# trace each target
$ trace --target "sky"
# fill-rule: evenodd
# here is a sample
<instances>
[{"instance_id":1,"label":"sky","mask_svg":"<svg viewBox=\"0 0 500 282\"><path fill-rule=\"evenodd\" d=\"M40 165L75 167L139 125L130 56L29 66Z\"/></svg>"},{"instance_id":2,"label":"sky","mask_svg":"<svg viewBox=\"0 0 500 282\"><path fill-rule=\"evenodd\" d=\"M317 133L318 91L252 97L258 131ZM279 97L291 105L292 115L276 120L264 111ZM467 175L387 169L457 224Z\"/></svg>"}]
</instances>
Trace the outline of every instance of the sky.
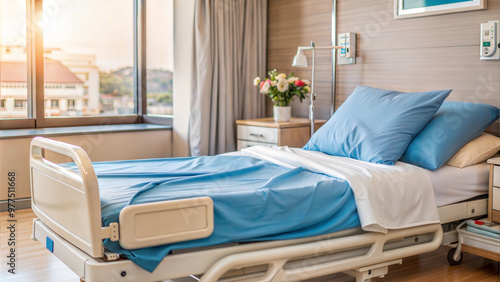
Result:
<instances>
[{"instance_id":1,"label":"sky","mask_svg":"<svg viewBox=\"0 0 500 282\"><path fill-rule=\"evenodd\" d=\"M126 66L131 66L133 62L133 0L44 0L44 13L40 21L44 31L44 48L61 48L65 53L96 54L96 64L103 69L114 69ZM147 40L148 44L147 57L148 68L173 69L173 0L147 0ZM0 0L0 28L2 45L25 43L25 0Z\"/></svg>"}]
</instances>

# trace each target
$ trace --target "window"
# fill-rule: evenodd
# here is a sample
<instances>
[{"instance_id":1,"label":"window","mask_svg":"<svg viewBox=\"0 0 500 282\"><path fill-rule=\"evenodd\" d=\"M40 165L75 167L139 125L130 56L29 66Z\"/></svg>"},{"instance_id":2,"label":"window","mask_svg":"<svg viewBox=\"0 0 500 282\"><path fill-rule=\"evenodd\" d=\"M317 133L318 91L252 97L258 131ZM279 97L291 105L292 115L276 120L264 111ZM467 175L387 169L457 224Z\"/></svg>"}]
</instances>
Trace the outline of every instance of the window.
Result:
<instances>
[{"instance_id":1,"label":"window","mask_svg":"<svg viewBox=\"0 0 500 282\"><path fill-rule=\"evenodd\" d=\"M88 104L78 113L82 116L96 116L103 115L107 116L136 114L136 103L134 97L134 74L133 4L132 0L88 0L84 1L72 1L60 6L57 11L44 26L44 52L45 84L60 83L56 89L46 88L45 98L49 99L53 97L77 99L83 99L85 94ZM56 113L47 109L44 116L66 116L63 111ZM54 3L47 0L44 4L44 10L49 10Z\"/></svg>"},{"instance_id":2,"label":"window","mask_svg":"<svg viewBox=\"0 0 500 282\"><path fill-rule=\"evenodd\" d=\"M0 107L2 110L5 109L6 99L1 99L0 102Z\"/></svg>"},{"instance_id":3,"label":"window","mask_svg":"<svg viewBox=\"0 0 500 282\"><path fill-rule=\"evenodd\" d=\"M69 99L68 101L67 99L67 106L68 110L74 110L75 108L76 102L77 101L73 99Z\"/></svg>"},{"instance_id":4,"label":"window","mask_svg":"<svg viewBox=\"0 0 500 282\"><path fill-rule=\"evenodd\" d=\"M24 111L27 107L27 100L23 99L15 99L14 102L14 108L15 110L24 109Z\"/></svg>"},{"instance_id":5,"label":"window","mask_svg":"<svg viewBox=\"0 0 500 282\"><path fill-rule=\"evenodd\" d=\"M51 100L51 102L50 107L53 108L58 108L59 106L59 100Z\"/></svg>"},{"instance_id":6,"label":"window","mask_svg":"<svg viewBox=\"0 0 500 282\"><path fill-rule=\"evenodd\" d=\"M148 122L171 124L172 103L173 41L173 0L108 0L64 1L42 0L31 1L19 0L0 0L0 60L2 111L0 115L2 128L22 128ZM44 13L35 15L34 11L40 10Z\"/></svg>"},{"instance_id":7,"label":"window","mask_svg":"<svg viewBox=\"0 0 500 282\"><path fill-rule=\"evenodd\" d=\"M173 14L173 0L146 0L146 54L147 63L146 79L147 105L147 115L172 115L173 111L172 105L173 105L173 45Z\"/></svg>"},{"instance_id":8,"label":"window","mask_svg":"<svg viewBox=\"0 0 500 282\"><path fill-rule=\"evenodd\" d=\"M26 34L26 1L22 0L0 0L0 64L1 82L0 95L2 98L2 109L4 110L0 116L3 119L24 119L28 118L28 113L26 103L28 95L28 91L26 85L27 80L26 75L27 71ZM7 99L10 101L16 102L8 102Z\"/></svg>"}]
</instances>

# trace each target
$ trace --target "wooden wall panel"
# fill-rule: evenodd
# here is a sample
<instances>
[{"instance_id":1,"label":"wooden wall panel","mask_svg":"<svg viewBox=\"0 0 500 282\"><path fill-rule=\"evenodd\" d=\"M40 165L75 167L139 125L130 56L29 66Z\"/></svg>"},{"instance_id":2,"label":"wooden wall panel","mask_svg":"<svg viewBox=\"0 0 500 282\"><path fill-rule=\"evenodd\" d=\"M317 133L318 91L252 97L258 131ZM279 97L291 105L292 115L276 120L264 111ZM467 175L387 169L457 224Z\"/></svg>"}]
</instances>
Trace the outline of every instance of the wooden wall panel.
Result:
<instances>
[{"instance_id":1,"label":"wooden wall panel","mask_svg":"<svg viewBox=\"0 0 500 282\"><path fill-rule=\"evenodd\" d=\"M331 45L331 34L332 0L317 0L313 1L299 0L268 0L268 36L267 63L268 69L277 69L281 72L289 73L293 72L302 79L311 79L311 67L305 68L297 68L291 66L293 58L297 51L297 46L309 46L311 41L315 42L317 46L324 45ZM318 51L316 55L316 82L315 87L318 94L318 100L316 109L318 116L328 117L330 112L331 74L331 56L329 51ZM294 116L307 117L309 101L304 101L303 105L297 101L292 103L292 111ZM269 99L267 115L272 116L272 104ZM309 65L311 65L311 50L305 53L309 60Z\"/></svg>"},{"instance_id":2,"label":"wooden wall panel","mask_svg":"<svg viewBox=\"0 0 500 282\"><path fill-rule=\"evenodd\" d=\"M500 61L479 61L479 37L480 23L500 19L499 0L489 0L487 10L397 20L393 18L394 0L338 0L338 32L358 32L357 65L337 66L337 106L339 106L358 85L364 85L404 91L420 91L442 89L454 89L448 100L482 102L500 107ZM287 71L293 70L290 63L299 44L307 45L311 39L323 44L328 44L331 40L331 17L332 1L282 0L269 0L268 20L268 68L277 68ZM319 76L316 86L318 97L318 108L317 117L325 119L329 117L329 110L331 89L330 82L331 73L329 65L330 55L326 52L318 56L321 66L316 69ZM293 104L293 115L307 117L307 105ZM310 68L297 74L310 77ZM498 123L491 129L498 132L500 129Z\"/></svg>"}]
</instances>

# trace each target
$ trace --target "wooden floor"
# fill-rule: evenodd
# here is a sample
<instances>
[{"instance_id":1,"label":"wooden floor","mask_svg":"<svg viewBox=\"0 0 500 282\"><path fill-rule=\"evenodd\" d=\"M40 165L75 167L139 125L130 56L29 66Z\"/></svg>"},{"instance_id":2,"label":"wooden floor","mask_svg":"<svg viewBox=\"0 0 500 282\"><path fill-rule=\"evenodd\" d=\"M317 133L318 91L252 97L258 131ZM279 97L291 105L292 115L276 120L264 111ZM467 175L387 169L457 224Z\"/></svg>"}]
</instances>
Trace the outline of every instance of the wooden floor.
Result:
<instances>
[{"instance_id":1,"label":"wooden floor","mask_svg":"<svg viewBox=\"0 0 500 282\"><path fill-rule=\"evenodd\" d=\"M9 252L7 222L7 212L0 213L0 281L4 282L9 281L29 282L34 281L80 281L76 275L38 242L30 240L32 220L36 217L31 210L20 210L16 212L17 226L16 243L17 258L16 275L8 274L7 257ZM389 268L389 273L384 279L374 279L374 281L386 282L403 281L445 281L449 282L456 281L471 281L475 282L486 281L496 282L500 281L499 263L466 253L462 264L458 266L449 266L446 260L446 255L449 249L444 246L433 252L404 259L402 265L393 266ZM308 282L337 281L355 281L355 279L345 274L337 274L335 275L308 280Z\"/></svg>"}]
</instances>

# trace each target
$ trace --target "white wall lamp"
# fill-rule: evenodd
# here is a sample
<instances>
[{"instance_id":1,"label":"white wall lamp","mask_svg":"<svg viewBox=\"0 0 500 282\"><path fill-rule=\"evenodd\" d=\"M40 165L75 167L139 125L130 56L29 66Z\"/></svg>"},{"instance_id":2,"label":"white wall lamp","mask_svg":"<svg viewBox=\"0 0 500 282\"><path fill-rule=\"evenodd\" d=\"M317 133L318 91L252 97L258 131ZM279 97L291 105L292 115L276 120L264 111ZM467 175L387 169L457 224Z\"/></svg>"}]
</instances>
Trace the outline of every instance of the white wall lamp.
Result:
<instances>
[{"instance_id":1,"label":"white wall lamp","mask_svg":"<svg viewBox=\"0 0 500 282\"><path fill-rule=\"evenodd\" d=\"M311 41L311 46L299 46L296 54L293 60L292 66L297 67L308 67L307 58L304 54L304 50L312 50L312 69L311 88L310 99L309 114L309 118L311 121L311 136L313 135L315 130L314 121L314 101L316 97L316 93L314 91L315 69L315 50L328 50L339 49L343 49L346 47L338 46L315 46L315 43ZM335 53L332 55L335 56Z\"/></svg>"}]
</instances>

